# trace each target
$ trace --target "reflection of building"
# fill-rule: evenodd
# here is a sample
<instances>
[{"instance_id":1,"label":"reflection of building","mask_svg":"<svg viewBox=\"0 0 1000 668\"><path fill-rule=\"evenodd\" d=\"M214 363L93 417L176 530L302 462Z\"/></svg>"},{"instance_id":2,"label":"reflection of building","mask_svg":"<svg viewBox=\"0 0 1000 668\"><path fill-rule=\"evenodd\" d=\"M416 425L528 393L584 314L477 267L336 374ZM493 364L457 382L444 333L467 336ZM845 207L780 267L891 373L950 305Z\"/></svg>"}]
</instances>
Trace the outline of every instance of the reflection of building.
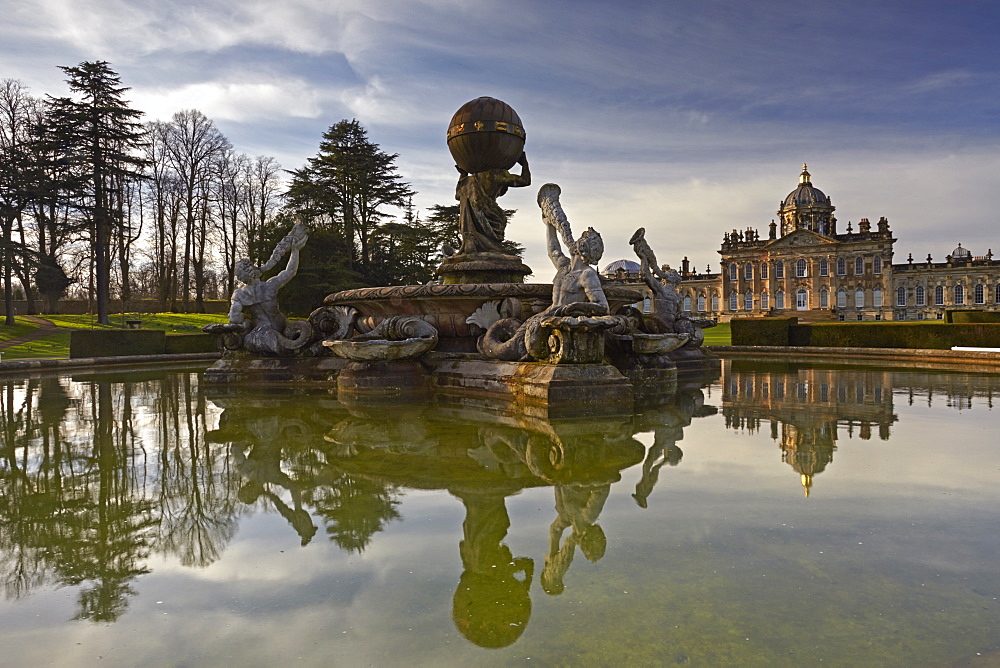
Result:
<instances>
[{"instance_id":1,"label":"reflection of building","mask_svg":"<svg viewBox=\"0 0 1000 668\"><path fill-rule=\"evenodd\" d=\"M936 263L929 254L924 261L908 257L905 263L893 264L893 235L885 216L874 224L862 217L855 228L849 221L845 229L839 229L831 198L814 186L804 164L797 187L781 201L777 214L764 235L752 227L725 232L720 250L722 274L699 274L691 270L686 257L682 263L680 290L683 310L724 320L734 316L793 315L809 320L908 320L941 319L945 309L1000 310L1000 260L994 261L991 249L979 257L960 245ZM618 267L618 260L603 271L606 280L628 283L629 271Z\"/></svg>"},{"instance_id":2,"label":"reflection of building","mask_svg":"<svg viewBox=\"0 0 1000 668\"><path fill-rule=\"evenodd\" d=\"M822 472L833 459L839 429L844 428L851 437L857 429L860 439L869 440L876 429L881 440L889 439L890 425L897 419L892 410L891 372L874 368L865 368L847 371L807 367L800 368L787 364L766 364L734 360L724 363L723 412L727 428L757 431L768 421L772 438L778 442L782 452L782 460L799 473L805 494L809 494L814 476Z\"/></svg>"}]
</instances>

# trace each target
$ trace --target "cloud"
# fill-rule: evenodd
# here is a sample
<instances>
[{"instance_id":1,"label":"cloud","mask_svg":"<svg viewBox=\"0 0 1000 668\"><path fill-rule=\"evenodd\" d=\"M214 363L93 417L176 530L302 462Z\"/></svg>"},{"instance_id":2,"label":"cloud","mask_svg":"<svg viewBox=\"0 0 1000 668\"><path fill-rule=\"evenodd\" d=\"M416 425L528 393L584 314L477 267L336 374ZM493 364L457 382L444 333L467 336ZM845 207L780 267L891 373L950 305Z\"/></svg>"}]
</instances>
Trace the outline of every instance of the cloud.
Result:
<instances>
[{"instance_id":1,"label":"cloud","mask_svg":"<svg viewBox=\"0 0 1000 668\"><path fill-rule=\"evenodd\" d=\"M150 119L169 119L172 114L181 109L196 108L214 120L227 120L239 122L263 121L272 122L297 118L317 118L322 111L322 95L302 80L265 82L213 82L193 83L174 88L159 88L134 90L130 94L133 107L143 110Z\"/></svg>"}]
</instances>

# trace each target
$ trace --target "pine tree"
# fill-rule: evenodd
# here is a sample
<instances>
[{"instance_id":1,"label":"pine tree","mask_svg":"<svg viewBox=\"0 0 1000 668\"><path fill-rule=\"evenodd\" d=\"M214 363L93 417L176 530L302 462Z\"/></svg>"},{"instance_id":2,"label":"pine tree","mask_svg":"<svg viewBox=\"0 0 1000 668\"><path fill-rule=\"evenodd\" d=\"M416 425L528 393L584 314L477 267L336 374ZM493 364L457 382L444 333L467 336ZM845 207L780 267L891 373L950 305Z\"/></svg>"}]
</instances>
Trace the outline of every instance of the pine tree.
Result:
<instances>
[{"instance_id":1,"label":"pine tree","mask_svg":"<svg viewBox=\"0 0 1000 668\"><path fill-rule=\"evenodd\" d=\"M138 154L144 143L143 127L139 121L142 112L132 109L123 97L128 88L121 86L120 76L104 61L82 62L76 67L60 67L67 76L66 82L76 98L64 97L52 99L53 122L68 159L78 169L81 180L78 207L90 218L90 236L93 258L98 321L103 324L109 324L111 245L112 234L122 232L125 224L123 213L125 200L124 189L126 183L140 178L144 161Z\"/></svg>"}]
</instances>

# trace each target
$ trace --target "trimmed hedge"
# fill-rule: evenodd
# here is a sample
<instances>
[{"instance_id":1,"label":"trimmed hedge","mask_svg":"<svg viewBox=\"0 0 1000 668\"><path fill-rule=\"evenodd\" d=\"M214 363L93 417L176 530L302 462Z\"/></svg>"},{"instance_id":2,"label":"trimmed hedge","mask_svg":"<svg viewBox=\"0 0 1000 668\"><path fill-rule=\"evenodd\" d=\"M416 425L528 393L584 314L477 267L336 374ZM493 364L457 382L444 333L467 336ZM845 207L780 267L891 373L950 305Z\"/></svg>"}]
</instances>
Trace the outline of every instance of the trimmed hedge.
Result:
<instances>
[{"instance_id":1,"label":"trimmed hedge","mask_svg":"<svg viewBox=\"0 0 1000 668\"><path fill-rule=\"evenodd\" d=\"M217 352L218 348L212 335L205 333L192 333L190 334L168 334L165 338L165 347L163 352L167 354L184 354Z\"/></svg>"},{"instance_id":2,"label":"trimmed hedge","mask_svg":"<svg viewBox=\"0 0 1000 668\"><path fill-rule=\"evenodd\" d=\"M962 310L950 310L946 312L946 321L953 323L1000 323L1000 311Z\"/></svg>"},{"instance_id":3,"label":"trimmed hedge","mask_svg":"<svg viewBox=\"0 0 1000 668\"><path fill-rule=\"evenodd\" d=\"M953 346L986 347L1000 347L1000 324L962 324L894 322L856 322L852 323L820 323L790 327L789 336L790 346L821 347L853 347L919 349L949 349Z\"/></svg>"},{"instance_id":4,"label":"trimmed hedge","mask_svg":"<svg viewBox=\"0 0 1000 668\"><path fill-rule=\"evenodd\" d=\"M790 346L789 333L790 327L795 326L798 320L795 316L787 318L735 318L730 321L731 327L731 345L748 346Z\"/></svg>"},{"instance_id":5,"label":"trimmed hedge","mask_svg":"<svg viewBox=\"0 0 1000 668\"><path fill-rule=\"evenodd\" d=\"M797 324L797 318L769 318L753 319L732 319L732 345L740 346L823 347L923 349L949 349L954 346L981 347L1000 347L1000 323L888 322L849 322Z\"/></svg>"},{"instance_id":6,"label":"trimmed hedge","mask_svg":"<svg viewBox=\"0 0 1000 668\"><path fill-rule=\"evenodd\" d=\"M86 358L119 356L164 354L166 333L162 330L130 330L102 329L88 330L80 329L71 331L70 344L70 358Z\"/></svg>"}]
</instances>

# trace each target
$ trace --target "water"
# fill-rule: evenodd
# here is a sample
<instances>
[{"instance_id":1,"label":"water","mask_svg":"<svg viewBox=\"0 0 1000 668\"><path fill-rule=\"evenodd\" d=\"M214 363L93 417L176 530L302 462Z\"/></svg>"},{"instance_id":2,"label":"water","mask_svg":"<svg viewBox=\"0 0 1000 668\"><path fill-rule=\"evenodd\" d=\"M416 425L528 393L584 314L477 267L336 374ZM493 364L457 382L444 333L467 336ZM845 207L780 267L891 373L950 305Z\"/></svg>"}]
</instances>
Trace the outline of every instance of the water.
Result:
<instances>
[{"instance_id":1,"label":"water","mask_svg":"<svg viewBox=\"0 0 1000 668\"><path fill-rule=\"evenodd\" d=\"M0 387L0 575L0 640L5 665L511 665L817 665L942 665L1000 661L1000 488L994 400L1000 377L991 375L726 361L721 379L703 388L687 388L668 406L623 420L546 422L419 406L345 407L326 394L224 393L201 384L193 371L6 380Z\"/></svg>"}]
</instances>

